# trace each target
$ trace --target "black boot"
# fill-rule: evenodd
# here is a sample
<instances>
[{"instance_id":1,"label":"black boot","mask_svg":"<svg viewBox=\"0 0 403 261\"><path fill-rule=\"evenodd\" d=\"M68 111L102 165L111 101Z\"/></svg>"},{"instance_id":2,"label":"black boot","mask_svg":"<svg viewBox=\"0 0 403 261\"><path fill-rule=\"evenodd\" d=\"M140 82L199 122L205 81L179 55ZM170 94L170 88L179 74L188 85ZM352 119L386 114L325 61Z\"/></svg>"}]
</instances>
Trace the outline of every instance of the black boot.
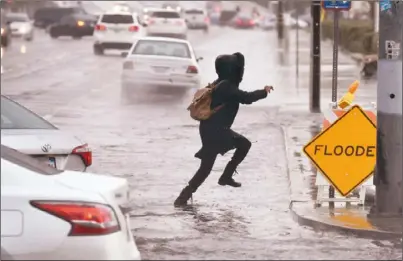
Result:
<instances>
[{"instance_id":1,"label":"black boot","mask_svg":"<svg viewBox=\"0 0 403 261\"><path fill-rule=\"evenodd\" d=\"M177 199L174 201L174 205L175 207L179 207L186 206L187 205L187 201L192 197L193 190L189 187L191 186L186 186L181 192Z\"/></svg>"},{"instance_id":2,"label":"black boot","mask_svg":"<svg viewBox=\"0 0 403 261\"><path fill-rule=\"evenodd\" d=\"M218 182L219 185L224 186L226 185L234 187L241 187L242 184L238 182L235 181L232 177L233 175L236 171L236 164L230 161L227 165L223 173Z\"/></svg>"}]
</instances>

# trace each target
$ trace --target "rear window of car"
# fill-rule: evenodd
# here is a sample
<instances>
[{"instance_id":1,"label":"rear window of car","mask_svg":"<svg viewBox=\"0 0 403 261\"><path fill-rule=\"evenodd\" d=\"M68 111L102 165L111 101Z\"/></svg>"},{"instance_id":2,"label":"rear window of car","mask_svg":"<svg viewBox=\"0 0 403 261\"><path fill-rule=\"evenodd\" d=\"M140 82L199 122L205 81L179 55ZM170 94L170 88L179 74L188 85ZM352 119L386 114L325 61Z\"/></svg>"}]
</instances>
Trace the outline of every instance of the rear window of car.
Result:
<instances>
[{"instance_id":1,"label":"rear window of car","mask_svg":"<svg viewBox=\"0 0 403 261\"><path fill-rule=\"evenodd\" d=\"M201 10L186 10L185 13L188 14L197 14L202 15L205 13Z\"/></svg>"},{"instance_id":2,"label":"rear window of car","mask_svg":"<svg viewBox=\"0 0 403 261\"><path fill-rule=\"evenodd\" d=\"M183 58L191 58L190 52L188 44L184 43L177 42L163 41L141 40L139 40L135 46L133 50L132 54L143 55L148 55L167 56Z\"/></svg>"},{"instance_id":3,"label":"rear window of car","mask_svg":"<svg viewBox=\"0 0 403 261\"><path fill-rule=\"evenodd\" d=\"M152 14L150 16L154 18L180 18L180 14L176 12L171 12L159 11L155 11L157 12L152 12Z\"/></svg>"},{"instance_id":4,"label":"rear window of car","mask_svg":"<svg viewBox=\"0 0 403 261\"><path fill-rule=\"evenodd\" d=\"M6 21L13 22L25 22L29 21L29 20L28 16L20 15L18 15L8 14L6 18L8 20Z\"/></svg>"},{"instance_id":5,"label":"rear window of car","mask_svg":"<svg viewBox=\"0 0 403 261\"><path fill-rule=\"evenodd\" d=\"M1 129L57 129L57 128L34 113L15 102L1 95Z\"/></svg>"},{"instance_id":6,"label":"rear window of car","mask_svg":"<svg viewBox=\"0 0 403 261\"><path fill-rule=\"evenodd\" d=\"M134 23L134 20L132 15L113 14L106 14L102 16L102 18L101 22L103 23L122 24L130 24Z\"/></svg>"},{"instance_id":7,"label":"rear window of car","mask_svg":"<svg viewBox=\"0 0 403 261\"><path fill-rule=\"evenodd\" d=\"M62 171L52 167L28 155L22 153L16 150L3 145L1 145L1 158L8 161L21 167L35 172L44 175L54 175L59 174L64 172Z\"/></svg>"}]
</instances>

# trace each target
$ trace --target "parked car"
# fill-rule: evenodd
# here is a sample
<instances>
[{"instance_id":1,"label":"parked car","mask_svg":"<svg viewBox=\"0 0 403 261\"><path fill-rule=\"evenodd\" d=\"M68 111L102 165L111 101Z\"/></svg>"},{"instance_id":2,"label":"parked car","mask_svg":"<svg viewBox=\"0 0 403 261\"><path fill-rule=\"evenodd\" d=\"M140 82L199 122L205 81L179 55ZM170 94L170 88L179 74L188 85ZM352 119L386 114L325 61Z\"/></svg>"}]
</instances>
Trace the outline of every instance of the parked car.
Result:
<instances>
[{"instance_id":1,"label":"parked car","mask_svg":"<svg viewBox=\"0 0 403 261\"><path fill-rule=\"evenodd\" d=\"M52 38L57 38L61 36L70 36L76 39L80 39L81 37L93 35L95 26L97 21L95 20L94 16L87 15L81 14L70 14L72 15L67 15L63 17L60 21L52 25L49 30L49 33Z\"/></svg>"},{"instance_id":2,"label":"parked car","mask_svg":"<svg viewBox=\"0 0 403 261\"><path fill-rule=\"evenodd\" d=\"M4 12L2 8L1 10L1 17L0 15L1 23L1 47L7 47L10 45L11 39L11 31L10 24L7 20L5 10Z\"/></svg>"},{"instance_id":3,"label":"parked car","mask_svg":"<svg viewBox=\"0 0 403 261\"><path fill-rule=\"evenodd\" d=\"M26 13L9 13L5 16L7 20L10 25L11 31L11 35L13 36L22 37L26 40L29 41L33 40L34 35L33 22L31 21Z\"/></svg>"},{"instance_id":4,"label":"parked car","mask_svg":"<svg viewBox=\"0 0 403 261\"><path fill-rule=\"evenodd\" d=\"M48 164L53 167L63 170L65 169L81 171L85 171L88 167L92 165L92 152L88 145L73 135L62 131L52 124L39 116L33 112L5 96L1 95L1 144L8 146Z\"/></svg>"},{"instance_id":5,"label":"parked car","mask_svg":"<svg viewBox=\"0 0 403 261\"><path fill-rule=\"evenodd\" d=\"M1 145L1 237L2 259L8 261L10 257L15 260L141 260L131 229L129 218L131 196L128 183L126 179L97 174L58 170L44 164L39 160L6 146ZM7 256L3 259L3 250L7 252Z\"/></svg>"},{"instance_id":6,"label":"parked car","mask_svg":"<svg viewBox=\"0 0 403 261\"><path fill-rule=\"evenodd\" d=\"M37 10L34 14L34 26L41 28L47 28L52 25L60 22L61 19L67 15L78 14L87 14L85 10L81 8L77 7L45 7Z\"/></svg>"}]
</instances>

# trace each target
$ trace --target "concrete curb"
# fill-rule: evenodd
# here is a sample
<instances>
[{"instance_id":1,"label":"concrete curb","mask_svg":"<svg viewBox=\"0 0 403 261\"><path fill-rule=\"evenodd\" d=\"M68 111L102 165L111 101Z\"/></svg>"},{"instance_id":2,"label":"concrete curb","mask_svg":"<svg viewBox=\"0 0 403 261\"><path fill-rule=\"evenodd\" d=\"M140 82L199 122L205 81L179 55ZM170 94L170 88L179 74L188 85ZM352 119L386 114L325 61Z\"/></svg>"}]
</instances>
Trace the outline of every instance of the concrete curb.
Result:
<instances>
[{"instance_id":1,"label":"concrete curb","mask_svg":"<svg viewBox=\"0 0 403 261\"><path fill-rule=\"evenodd\" d=\"M289 208L293 219L300 225L310 227L317 231L333 231L342 234L353 235L359 237L380 240L390 240L402 238L402 234L398 232L393 232L374 229L362 229L345 226L334 223L327 222L324 220L319 220L315 217L315 213L308 215L299 210L298 207L305 209L312 209L312 212L315 212L313 201L302 192L299 188L300 184L294 184L302 182L300 180L296 180L302 173L295 173L293 176L293 170L291 169L291 165L289 139L285 125L280 127L281 131L283 135L287 166L287 176L289 180L290 200Z\"/></svg>"},{"instance_id":2,"label":"concrete curb","mask_svg":"<svg viewBox=\"0 0 403 261\"><path fill-rule=\"evenodd\" d=\"M361 229L353 228L316 220L312 218L307 217L295 210L294 206L297 204L304 204L299 202L291 202L289 208L291 212L293 218L299 225L304 226L308 226L316 230L322 231L324 230L328 231L332 231L344 234L357 236L362 238L366 238L380 240L386 240L401 239L403 234L392 232L379 230Z\"/></svg>"}]
</instances>

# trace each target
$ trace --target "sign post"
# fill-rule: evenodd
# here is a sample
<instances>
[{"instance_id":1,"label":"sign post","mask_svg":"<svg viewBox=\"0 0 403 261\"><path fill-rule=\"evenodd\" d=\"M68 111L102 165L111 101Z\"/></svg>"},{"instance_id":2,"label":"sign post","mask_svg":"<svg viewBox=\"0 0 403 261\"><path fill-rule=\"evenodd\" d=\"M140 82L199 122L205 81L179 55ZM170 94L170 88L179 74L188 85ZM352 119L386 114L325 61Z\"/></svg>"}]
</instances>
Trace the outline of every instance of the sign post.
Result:
<instances>
[{"instance_id":1,"label":"sign post","mask_svg":"<svg viewBox=\"0 0 403 261\"><path fill-rule=\"evenodd\" d=\"M329 0L331 1L322 1L322 6L325 11L333 11L334 26L333 33L333 51L332 74L332 103L335 109L337 109L337 92L338 70L338 56L339 34L339 29L340 11L347 10L351 9L351 1ZM334 198L334 189L331 185L329 188L329 198Z\"/></svg>"}]
</instances>

